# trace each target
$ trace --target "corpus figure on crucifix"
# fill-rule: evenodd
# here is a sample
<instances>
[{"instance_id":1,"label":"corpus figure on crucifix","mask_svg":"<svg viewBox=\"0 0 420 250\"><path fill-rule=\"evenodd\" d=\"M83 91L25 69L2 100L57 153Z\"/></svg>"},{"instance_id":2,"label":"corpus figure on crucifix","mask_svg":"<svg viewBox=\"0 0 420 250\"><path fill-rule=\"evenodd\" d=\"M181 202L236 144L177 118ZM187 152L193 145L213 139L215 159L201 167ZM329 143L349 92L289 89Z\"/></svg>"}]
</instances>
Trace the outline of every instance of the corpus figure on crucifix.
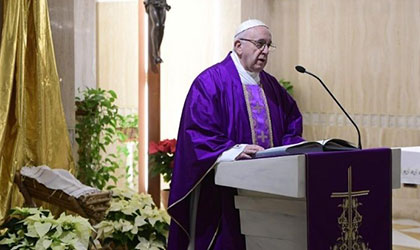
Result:
<instances>
[{"instance_id":1,"label":"corpus figure on crucifix","mask_svg":"<svg viewBox=\"0 0 420 250\"><path fill-rule=\"evenodd\" d=\"M164 31L166 16L166 11L169 11L171 7L166 3L166 0L145 0L144 3L147 12L152 25L151 26L149 32L151 40L151 46L153 55L154 63L157 64L163 62L160 56L160 47L162 42Z\"/></svg>"}]
</instances>

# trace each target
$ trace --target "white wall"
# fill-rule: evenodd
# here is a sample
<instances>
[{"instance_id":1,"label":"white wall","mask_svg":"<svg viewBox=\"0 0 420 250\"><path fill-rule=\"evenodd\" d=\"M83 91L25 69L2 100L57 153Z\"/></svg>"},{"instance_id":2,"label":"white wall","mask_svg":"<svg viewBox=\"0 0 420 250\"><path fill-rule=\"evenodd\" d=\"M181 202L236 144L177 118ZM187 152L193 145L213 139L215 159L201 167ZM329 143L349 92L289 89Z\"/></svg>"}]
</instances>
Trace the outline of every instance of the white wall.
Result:
<instances>
[{"instance_id":1,"label":"white wall","mask_svg":"<svg viewBox=\"0 0 420 250\"><path fill-rule=\"evenodd\" d=\"M102 0L96 2L97 22L97 32L96 36L97 40L97 87L114 90L118 96L116 103L119 107L120 114L126 114L137 113L138 99L138 74L139 60L138 56L139 40L138 13L138 4L142 4L142 1L132 0L127 0L123 1L119 0Z\"/></svg>"},{"instance_id":2,"label":"white wall","mask_svg":"<svg viewBox=\"0 0 420 250\"><path fill-rule=\"evenodd\" d=\"M161 49L161 56L164 62L161 65L161 138L176 138L182 109L186 95L192 82L197 75L208 67L224 59L233 46L233 36L237 26L240 24L241 1L235 0L184 0L182 1L168 1L172 8L167 14L165 32Z\"/></svg>"}]
</instances>

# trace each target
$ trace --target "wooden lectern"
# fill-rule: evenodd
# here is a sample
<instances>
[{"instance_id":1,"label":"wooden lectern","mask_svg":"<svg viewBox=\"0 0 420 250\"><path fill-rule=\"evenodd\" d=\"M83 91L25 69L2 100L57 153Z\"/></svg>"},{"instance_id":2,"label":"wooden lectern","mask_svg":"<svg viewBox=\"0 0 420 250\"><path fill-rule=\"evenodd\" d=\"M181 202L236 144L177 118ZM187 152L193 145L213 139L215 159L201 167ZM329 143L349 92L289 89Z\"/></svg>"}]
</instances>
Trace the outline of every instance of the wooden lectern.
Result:
<instances>
[{"instance_id":1,"label":"wooden lectern","mask_svg":"<svg viewBox=\"0 0 420 250\"><path fill-rule=\"evenodd\" d=\"M219 163L216 170L215 181L217 185L232 187L238 189L238 194L235 198L235 206L240 212L241 233L245 235L247 250L260 250L264 249L271 250L302 250L307 249L307 216L305 168L306 155L292 155L279 157ZM401 149L392 149L391 155L392 159L392 189L400 188Z\"/></svg>"}]
</instances>

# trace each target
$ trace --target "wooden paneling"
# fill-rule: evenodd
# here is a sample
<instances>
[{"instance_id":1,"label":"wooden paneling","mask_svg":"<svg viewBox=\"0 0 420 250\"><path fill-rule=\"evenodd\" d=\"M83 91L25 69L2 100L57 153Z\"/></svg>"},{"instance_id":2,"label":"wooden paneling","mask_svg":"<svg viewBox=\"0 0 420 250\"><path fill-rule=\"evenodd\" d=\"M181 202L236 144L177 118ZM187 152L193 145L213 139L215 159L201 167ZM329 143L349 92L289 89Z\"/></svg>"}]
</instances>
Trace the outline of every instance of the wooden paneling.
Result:
<instances>
[{"instance_id":1,"label":"wooden paneling","mask_svg":"<svg viewBox=\"0 0 420 250\"><path fill-rule=\"evenodd\" d=\"M338 137L357 142L356 130L344 121L330 123L338 116L342 117L340 110L318 82L310 76L299 74L294 70L294 65L301 64L309 71L319 75L358 123L361 130L363 148L386 146L409 146L420 145L420 10L420 0L350 0L346 1L328 0L302 0L298 1L282 0L243 0L241 8L242 21L249 18L260 18L270 25L273 35L273 40L279 47L270 57L267 70L276 77L291 80L295 88L295 98L305 117L320 117L320 119L305 119L304 135L307 140L315 140L332 137ZM404 188L394 192L393 214L397 217L408 217L420 219L419 188Z\"/></svg>"},{"instance_id":2,"label":"wooden paneling","mask_svg":"<svg viewBox=\"0 0 420 250\"><path fill-rule=\"evenodd\" d=\"M107 1L105 2L97 2L97 86L101 88L115 90L118 96L116 104L124 111L131 114L130 110L136 110L138 103L138 35L139 31L138 26L138 1Z\"/></svg>"},{"instance_id":3,"label":"wooden paneling","mask_svg":"<svg viewBox=\"0 0 420 250\"><path fill-rule=\"evenodd\" d=\"M420 87L419 83L420 79L420 1L383 0L361 1L336 1L332 0L322 1L308 0L299 2L299 62L306 66L308 70L320 75L330 87L337 97L351 113L366 114L402 114L409 115L418 114ZM310 112L337 112L337 108L329 101L328 97L315 80L307 76L300 75L297 84L297 98L303 111Z\"/></svg>"}]
</instances>

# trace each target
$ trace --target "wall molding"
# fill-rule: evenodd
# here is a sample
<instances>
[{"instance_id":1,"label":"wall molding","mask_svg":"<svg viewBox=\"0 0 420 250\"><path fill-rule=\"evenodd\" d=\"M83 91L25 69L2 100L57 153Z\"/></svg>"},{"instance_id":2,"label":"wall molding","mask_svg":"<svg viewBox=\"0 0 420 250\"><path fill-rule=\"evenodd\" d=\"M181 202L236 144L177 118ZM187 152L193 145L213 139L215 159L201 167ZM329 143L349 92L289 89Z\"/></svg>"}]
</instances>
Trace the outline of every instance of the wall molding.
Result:
<instances>
[{"instance_id":1,"label":"wall molding","mask_svg":"<svg viewBox=\"0 0 420 250\"><path fill-rule=\"evenodd\" d=\"M350 114L358 126L363 127L393 128L410 129L420 129L420 115L406 115L408 116L401 115L367 114ZM351 123L344 114L330 113L312 113L302 112L303 120L303 124L306 125L338 126L346 126L351 125Z\"/></svg>"}]
</instances>

